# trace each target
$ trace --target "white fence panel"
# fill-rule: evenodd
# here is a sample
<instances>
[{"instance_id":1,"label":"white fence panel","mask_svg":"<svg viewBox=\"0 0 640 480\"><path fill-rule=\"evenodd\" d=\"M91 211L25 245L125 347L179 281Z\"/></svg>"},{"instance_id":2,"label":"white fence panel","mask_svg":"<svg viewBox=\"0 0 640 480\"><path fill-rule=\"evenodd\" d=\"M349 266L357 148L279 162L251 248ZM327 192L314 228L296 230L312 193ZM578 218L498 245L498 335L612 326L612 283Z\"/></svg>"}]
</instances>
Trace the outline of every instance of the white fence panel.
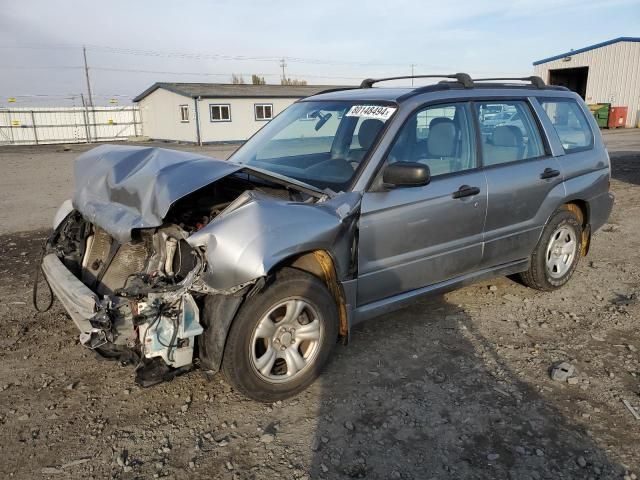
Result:
<instances>
[{"instance_id":1,"label":"white fence panel","mask_svg":"<svg viewBox=\"0 0 640 480\"><path fill-rule=\"evenodd\" d=\"M77 143L120 140L132 136L142 135L142 128L139 110L134 105L124 107L105 107L85 108L81 107L39 108L24 108L0 109L0 144L28 144Z\"/></svg>"}]
</instances>

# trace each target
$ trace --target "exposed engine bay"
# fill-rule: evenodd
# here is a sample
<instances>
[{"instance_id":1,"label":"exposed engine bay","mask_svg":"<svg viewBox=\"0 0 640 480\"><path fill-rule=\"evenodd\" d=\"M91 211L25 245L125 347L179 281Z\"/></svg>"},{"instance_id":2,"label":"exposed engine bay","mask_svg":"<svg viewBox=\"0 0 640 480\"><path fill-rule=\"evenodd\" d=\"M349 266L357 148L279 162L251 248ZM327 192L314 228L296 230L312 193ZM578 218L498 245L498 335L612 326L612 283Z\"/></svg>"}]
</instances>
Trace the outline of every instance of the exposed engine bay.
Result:
<instances>
[{"instance_id":1,"label":"exposed engine bay","mask_svg":"<svg viewBox=\"0 0 640 480\"><path fill-rule=\"evenodd\" d=\"M133 230L130 241L122 244L101 227L90 222L77 210L73 210L60 224L48 241L45 254L54 253L67 269L100 299L96 313L89 320L90 328L80 334L80 343L102 355L137 364L137 382L144 386L152 385L191 368L198 352L197 337L203 333L202 312L205 294L215 293L203 280L202 274L210 269L203 248L191 246L187 241L190 235L204 228L224 212L238 207L238 201L246 202L246 191L278 200L312 203L318 199L293 188L264 180L242 172L235 172L173 203L162 226Z\"/></svg>"}]
</instances>

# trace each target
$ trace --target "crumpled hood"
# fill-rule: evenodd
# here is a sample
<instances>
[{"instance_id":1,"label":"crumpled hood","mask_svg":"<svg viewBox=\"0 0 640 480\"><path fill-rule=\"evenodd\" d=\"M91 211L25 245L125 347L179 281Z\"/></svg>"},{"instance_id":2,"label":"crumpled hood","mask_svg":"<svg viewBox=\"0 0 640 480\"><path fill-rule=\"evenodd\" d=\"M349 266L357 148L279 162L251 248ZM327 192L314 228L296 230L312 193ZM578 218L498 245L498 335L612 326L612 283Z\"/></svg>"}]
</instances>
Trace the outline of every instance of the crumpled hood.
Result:
<instances>
[{"instance_id":1,"label":"crumpled hood","mask_svg":"<svg viewBox=\"0 0 640 480\"><path fill-rule=\"evenodd\" d=\"M84 153L78 157L75 163L75 191L72 204L86 219L105 230L121 243L130 241L132 229L156 227L161 225L172 204L187 195L242 168L241 166L193 153L176 151L162 148L113 145L103 145Z\"/></svg>"}]
</instances>

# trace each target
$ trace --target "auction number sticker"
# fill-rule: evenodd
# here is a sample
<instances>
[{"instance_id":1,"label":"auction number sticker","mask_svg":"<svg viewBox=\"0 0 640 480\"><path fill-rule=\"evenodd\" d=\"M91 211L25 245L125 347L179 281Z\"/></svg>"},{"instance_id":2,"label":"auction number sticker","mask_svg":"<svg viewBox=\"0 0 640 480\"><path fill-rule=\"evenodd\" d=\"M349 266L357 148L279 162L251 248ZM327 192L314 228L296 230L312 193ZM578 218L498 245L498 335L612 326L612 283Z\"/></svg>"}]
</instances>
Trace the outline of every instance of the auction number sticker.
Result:
<instances>
[{"instance_id":1,"label":"auction number sticker","mask_svg":"<svg viewBox=\"0 0 640 480\"><path fill-rule=\"evenodd\" d=\"M347 112L346 116L355 117L363 117L376 119L385 120L389 119L392 114L396 111L396 107L390 107L371 105L355 105Z\"/></svg>"}]
</instances>

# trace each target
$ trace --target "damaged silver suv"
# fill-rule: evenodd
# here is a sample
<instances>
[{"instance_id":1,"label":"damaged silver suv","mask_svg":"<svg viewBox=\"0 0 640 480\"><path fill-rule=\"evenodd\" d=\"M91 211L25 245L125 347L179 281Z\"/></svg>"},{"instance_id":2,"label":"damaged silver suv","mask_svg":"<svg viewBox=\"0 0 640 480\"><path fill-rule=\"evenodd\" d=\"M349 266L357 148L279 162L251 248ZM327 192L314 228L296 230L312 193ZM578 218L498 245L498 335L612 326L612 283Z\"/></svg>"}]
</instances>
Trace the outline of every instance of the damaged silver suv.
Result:
<instances>
[{"instance_id":1,"label":"damaged silver suv","mask_svg":"<svg viewBox=\"0 0 640 480\"><path fill-rule=\"evenodd\" d=\"M354 324L404 306L418 296L442 292L491 276L518 274L525 285L542 290L558 289L572 277L581 256L587 253L592 232L606 223L612 207L609 158L596 125L580 97L561 87L546 86L539 78L472 80L467 74L444 75L438 84L413 88L373 88L379 80L365 80L359 88L327 91L295 103L262 128L227 161L164 149L124 146L100 146L78 157L75 168L76 189L73 199L64 203L54 219L54 231L47 243L42 268L47 281L80 330L80 343L104 356L134 362L137 382L146 387L196 367L212 374L221 370L231 386L253 399L269 402L298 393L316 378L338 340L345 343ZM495 110L510 113L504 123L495 118Z\"/></svg>"}]
</instances>

